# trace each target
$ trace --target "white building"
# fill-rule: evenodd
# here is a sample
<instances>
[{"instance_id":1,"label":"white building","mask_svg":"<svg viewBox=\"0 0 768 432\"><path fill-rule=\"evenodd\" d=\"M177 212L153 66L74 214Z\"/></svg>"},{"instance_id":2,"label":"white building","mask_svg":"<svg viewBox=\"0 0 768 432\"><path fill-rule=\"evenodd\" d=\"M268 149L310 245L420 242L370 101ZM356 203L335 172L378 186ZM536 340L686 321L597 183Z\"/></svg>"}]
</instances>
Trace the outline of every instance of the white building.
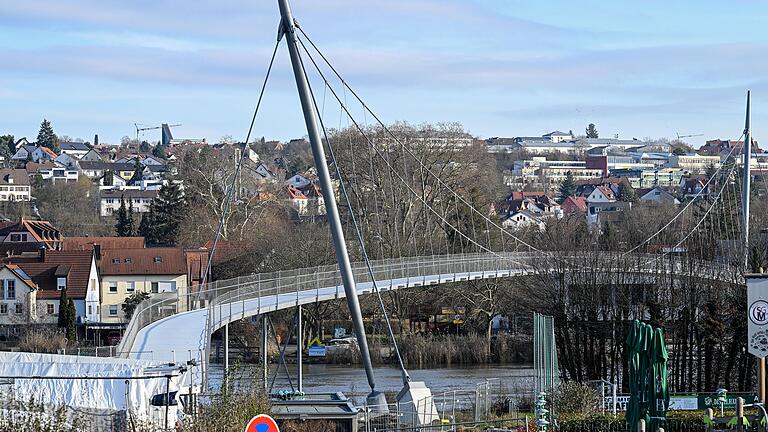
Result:
<instances>
[{"instance_id":1,"label":"white building","mask_svg":"<svg viewBox=\"0 0 768 432\"><path fill-rule=\"evenodd\" d=\"M132 203L134 213L145 213L149 212L151 201L158 196L158 190L117 189L100 190L100 212L101 216L110 216L116 213L120 207L121 203L121 198L125 200L125 205L127 209Z\"/></svg>"},{"instance_id":2,"label":"white building","mask_svg":"<svg viewBox=\"0 0 768 432\"><path fill-rule=\"evenodd\" d=\"M31 196L31 188L28 173L23 169L0 169L0 201L29 201Z\"/></svg>"}]
</instances>

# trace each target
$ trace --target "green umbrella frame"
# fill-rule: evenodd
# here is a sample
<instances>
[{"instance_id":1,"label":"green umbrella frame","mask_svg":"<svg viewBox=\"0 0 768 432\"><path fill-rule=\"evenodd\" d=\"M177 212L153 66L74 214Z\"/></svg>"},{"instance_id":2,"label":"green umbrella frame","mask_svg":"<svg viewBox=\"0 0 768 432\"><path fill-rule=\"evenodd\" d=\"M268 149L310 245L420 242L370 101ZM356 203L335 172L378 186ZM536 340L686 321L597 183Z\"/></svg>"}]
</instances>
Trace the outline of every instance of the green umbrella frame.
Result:
<instances>
[{"instance_id":1,"label":"green umbrella frame","mask_svg":"<svg viewBox=\"0 0 768 432\"><path fill-rule=\"evenodd\" d=\"M659 427L666 427L666 415L669 404L669 395L667 381L667 364L668 356L664 342L663 330L635 320L630 327L626 342L629 350L628 361L628 374L630 397L626 416L631 432L638 432L639 419L644 419L651 432L657 431Z\"/></svg>"}]
</instances>

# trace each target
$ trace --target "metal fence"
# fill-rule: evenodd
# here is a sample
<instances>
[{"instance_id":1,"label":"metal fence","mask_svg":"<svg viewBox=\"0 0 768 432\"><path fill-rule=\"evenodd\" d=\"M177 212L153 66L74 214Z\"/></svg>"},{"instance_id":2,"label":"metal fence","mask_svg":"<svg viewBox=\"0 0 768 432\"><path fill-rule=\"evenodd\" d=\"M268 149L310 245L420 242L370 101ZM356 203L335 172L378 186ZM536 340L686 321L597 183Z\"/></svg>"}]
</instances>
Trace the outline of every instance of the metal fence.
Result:
<instances>
[{"instance_id":1,"label":"metal fence","mask_svg":"<svg viewBox=\"0 0 768 432\"><path fill-rule=\"evenodd\" d=\"M602 269L609 278L614 271L628 271L643 274L657 274L671 272L678 274L691 274L704 278L720 278L733 279L734 271L732 267L721 264L671 257L659 261L659 255L645 254L582 254L570 252L500 252L412 257L372 261L373 276L381 290L413 287L486 278L520 276L587 266ZM325 266L257 274L218 281L169 293L156 294L139 304L115 353L124 357L129 356L139 331L152 323L175 314L207 307L205 330L194 348L203 352L203 363L210 350L210 334L230 321L246 317L246 308L250 315L274 311L282 304L302 304L344 296L341 278L336 265ZM372 279L365 263L358 262L351 265L361 295L373 292L371 284L361 288ZM262 298L271 297L276 301L262 305Z\"/></svg>"},{"instance_id":2,"label":"metal fence","mask_svg":"<svg viewBox=\"0 0 768 432\"><path fill-rule=\"evenodd\" d=\"M359 424L359 430L366 432L395 431L454 431L460 428L499 426L520 428L527 430L528 419L519 413L529 411L529 406L534 397L533 389L522 391L499 378L494 378L477 383L474 387L441 392L434 394L430 397L413 402L388 404L384 406L373 406L365 405L361 408ZM425 425L423 420L432 418L431 423Z\"/></svg>"}]
</instances>

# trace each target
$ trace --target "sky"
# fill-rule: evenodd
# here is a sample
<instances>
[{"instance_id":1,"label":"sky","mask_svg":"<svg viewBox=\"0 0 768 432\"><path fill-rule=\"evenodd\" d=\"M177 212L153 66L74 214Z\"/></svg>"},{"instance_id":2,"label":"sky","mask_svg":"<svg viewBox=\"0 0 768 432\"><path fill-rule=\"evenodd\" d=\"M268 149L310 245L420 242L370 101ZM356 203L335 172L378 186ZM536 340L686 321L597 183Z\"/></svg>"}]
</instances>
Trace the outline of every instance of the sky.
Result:
<instances>
[{"instance_id":1,"label":"sky","mask_svg":"<svg viewBox=\"0 0 768 432\"><path fill-rule=\"evenodd\" d=\"M462 0L292 0L292 9L298 22L360 96L386 122L460 122L471 133L480 137L540 135L554 130L582 133L589 122L595 123L602 137L637 138L703 134L685 140L698 145L711 138L738 138L743 129L746 89L753 91L753 136L760 141L768 115L768 2L753 0L598 1ZM216 142L226 134L244 140L274 44L279 18L277 0L134 0L129 2L113 0L0 0L0 133L34 138L43 118L50 119L57 134L116 143L124 136L136 137L134 124L180 123L173 135ZM253 136L285 140L306 135L286 47L281 43ZM345 126L348 122L317 75L309 73L327 126ZM340 93L355 116L364 123L372 123L348 94ZM142 132L141 139L159 141L159 130Z\"/></svg>"}]
</instances>

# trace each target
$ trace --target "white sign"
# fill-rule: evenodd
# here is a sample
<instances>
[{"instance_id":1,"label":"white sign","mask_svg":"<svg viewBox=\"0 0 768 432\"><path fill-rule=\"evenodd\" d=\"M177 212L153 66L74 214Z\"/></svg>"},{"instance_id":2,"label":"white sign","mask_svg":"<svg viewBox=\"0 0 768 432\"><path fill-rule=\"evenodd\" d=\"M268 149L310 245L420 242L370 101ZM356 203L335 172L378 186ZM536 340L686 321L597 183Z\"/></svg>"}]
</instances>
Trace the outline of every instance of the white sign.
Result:
<instances>
[{"instance_id":1,"label":"white sign","mask_svg":"<svg viewBox=\"0 0 768 432\"><path fill-rule=\"evenodd\" d=\"M768 276L762 275L746 275L747 289L747 307L748 333L747 335L748 351L759 358L768 356Z\"/></svg>"},{"instance_id":2,"label":"white sign","mask_svg":"<svg viewBox=\"0 0 768 432\"><path fill-rule=\"evenodd\" d=\"M669 405L669 410L678 410L693 411L698 410L698 401L696 396L670 396ZM630 396L626 395L617 396L617 411L626 411L629 402ZM604 408L607 410L612 410L613 398L609 396L604 398Z\"/></svg>"},{"instance_id":3,"label":"white sign","mask_svg":"<svg viewBox=\"0 0 768 432\"><path fill-rule=\"evenodd\" d=\"M327 352L327 350L325 346L309 346L308 351L309 357L325 357Z\"/></svg>"}]
</instances>

